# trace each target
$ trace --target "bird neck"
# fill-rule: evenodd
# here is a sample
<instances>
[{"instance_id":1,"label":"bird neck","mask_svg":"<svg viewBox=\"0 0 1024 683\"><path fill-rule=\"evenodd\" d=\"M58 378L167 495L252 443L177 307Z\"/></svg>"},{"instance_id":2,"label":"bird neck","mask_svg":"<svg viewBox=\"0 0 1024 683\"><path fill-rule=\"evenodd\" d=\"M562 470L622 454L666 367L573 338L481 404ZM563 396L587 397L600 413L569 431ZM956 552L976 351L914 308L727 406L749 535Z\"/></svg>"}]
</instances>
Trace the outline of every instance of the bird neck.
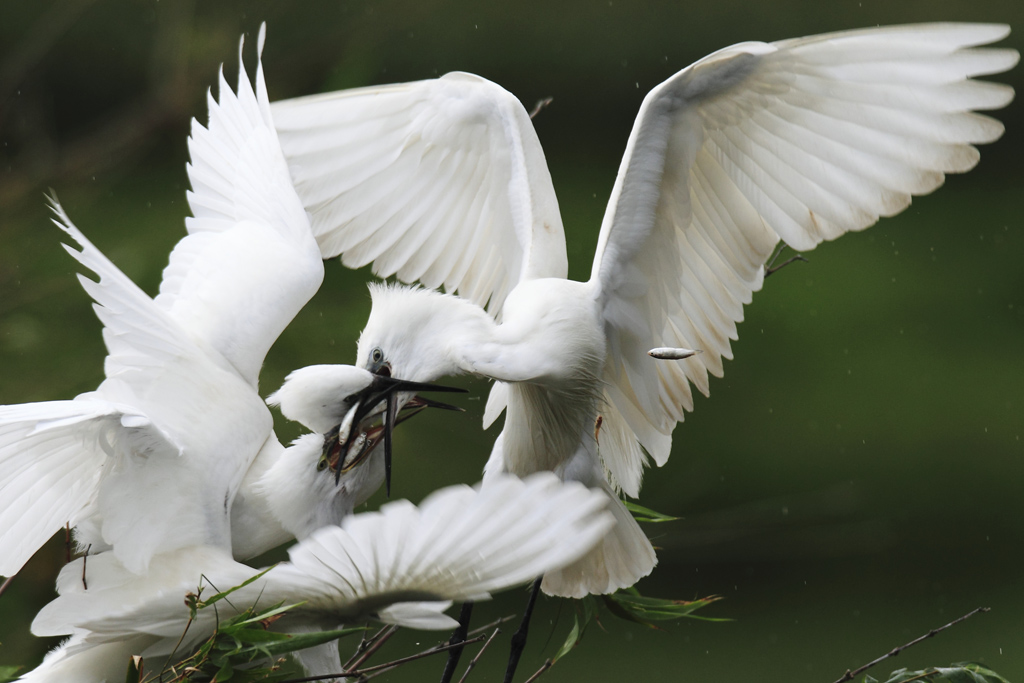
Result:
<instances>
[{"instance_id":1,"label":"bird neck","mask_svg":"<svg viewBox=\"0 0 1024 683\"><path fill-rule=\"evenodd\" d=\"M264 503L276 522L296 539L301 540L323 526L338 523L343 516L351 511L351 506L346 506L344 500L338 500L333 474L327 471L319 472L316 468L323 446L323 436L318 434L307 434L300 437L282 452L275 462L252 487Z\"/></svg>"},{"instance_id":2,"label":"bird neck","mask_svg":"<svg viewBox=\"0 0 1024 683\"><path fill-rule=\"evenodd\" d=\"M429 314L411 322L409 329L415 329L415 337L406 337L410 344L400 352L405 361L406 368L394 367L395 375L415 381L434 381L442 377L467 373L481 373L473 361L481 348L495 344L498 336L498 327L493 319L480 307L464 299L455 296L435 294L423 300L429 308ZM404 341L396 340L395 344L402 345Z\"/></svg>"}]
</instances>

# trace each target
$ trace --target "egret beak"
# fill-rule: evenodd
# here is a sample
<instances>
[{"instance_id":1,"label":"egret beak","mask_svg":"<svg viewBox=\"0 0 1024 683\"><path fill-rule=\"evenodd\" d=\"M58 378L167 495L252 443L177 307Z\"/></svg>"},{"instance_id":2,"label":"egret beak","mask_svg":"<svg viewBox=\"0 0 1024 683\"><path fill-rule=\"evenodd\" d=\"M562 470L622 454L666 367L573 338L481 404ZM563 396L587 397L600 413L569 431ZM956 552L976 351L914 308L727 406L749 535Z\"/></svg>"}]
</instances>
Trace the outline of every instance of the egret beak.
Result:
<instances>
[{"instance_id":1,"label":"egret beak","mask_svg":"<svg viewBox=\"0 0 1024 683\"><path fill-rule=\"evenodd\" d=\"M342 423L325 434L324 448L321 460L334 470L337 482L343 472L347 472L363 461L383 438L385 449L385 469L386 491L390 498L392 449L392 432L397 425L429 406L451 410L463 410L454 406L418 397L409 398L400 407L398 393L427 391L465 392L465 389L402 380L383 375L375 375L370 384L356 396L354 405ZM382 424L364 429L365 424L375 419L382 412Z\"/></svg>"}]
</instances>

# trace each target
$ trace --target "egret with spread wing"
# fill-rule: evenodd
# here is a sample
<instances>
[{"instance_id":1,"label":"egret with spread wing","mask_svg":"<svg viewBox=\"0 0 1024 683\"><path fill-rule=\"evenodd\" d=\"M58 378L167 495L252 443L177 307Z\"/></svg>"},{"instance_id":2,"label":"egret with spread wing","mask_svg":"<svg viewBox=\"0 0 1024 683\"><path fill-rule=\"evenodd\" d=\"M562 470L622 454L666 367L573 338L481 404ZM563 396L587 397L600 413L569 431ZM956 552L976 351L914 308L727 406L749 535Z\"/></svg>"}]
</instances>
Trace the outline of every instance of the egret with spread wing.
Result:
<instances>
[{"instance_id":1,"label":"egret with spread wing","mask_svg":"<svg viewBox=\"0 0 1024 683\"><path fill-rule=\"evenodd\" d=\"M999 122L974 111L1003 108L1013 97L1012 88L972 77L1003 72L1018 62L1015 50L979 47L1006 37L1008 26L976 24L926 24L858 30L769 43L742 43L716 52L671 77L647 94L632 130L603 222L589 282L569 282L563 230L543 153L526 111L510 93L481 78L460 72L432 80L277 102L272 109L289 168L323 254L355 268L372 262L376 273L447 290L450 294L397 286L374 286L372 312L359 343L358 365L420 382L462 372L496 379L484 416L485 427L506 409L506 421L487 465L487 476L548 470L609 492L637 496L648 459L662 466L669 456L673 428L693 406L691 385L707 395L709 374L720 376L745 305L762 285L766 262L780 240L801 251L904 210L913 197L939 188L947 173L969 171L980 158L974 144L996 141L1004 129ZM615 501L616 528L597 549L573 566L544 576L546 592L569 596L615 591L649 573L656 561L653 548L622 505Z\"/></svg>"},{"instance_id":2,"label":"egret with spread wing","mask_svg":"<svg viewBox=\"0 0 1024 683\"><path fill-rule=\"evenodd\" d=\"M148 297L83 236L54 201L57 223L81 248L67 250L99 279L80 278L104 327L106 380L95 391L67 400L0 407L0 575L12 576L52 534L67 524L76 527L77 541L92 552L111 550L127 570L143 574L156 554L194 546L217 547L247 557L290 539L299 530L308 535L310 519L325 523L350 510L352 501L320 500L282 486L257 492L248 488L277 462L279 475L302 458L287 453L272 433L272 417L257 391L258 373L272 342L320 287L324 266L304 210L293 189L272 121L260 62L254 89L241 65L237 95L221 76L219 100L209 99L210 119L206 128L195 121L189 143L192 217L185 222L189 233L173 249L156 299ZM308 387L315 378L317 391L334 397L320 412L336 409L335 425L356 405L368 412L394 392L425 388L353 369L348 373L314 367L303 372ZM300 515L287 492L307 507L320 506L324 511L305 510L308 520L272 518L267 506ZM241 486L244 494L240 510L232 507ZM309 439L291 448L309 448Z\"/></svg>"},{"instance_id":3,"label":"egret with spread wing","mask_svg":"<svg viewBox=\"0 0 1024 683\"><path fill-rule=\"evenodd\" d=\"M452 600L483 599L491 592L526 582L539 573L573 560L591 548L612 525L604 496L577 484L565 484L549 473L522 480L508 475L479 491L461 485L435 492L418 507L404 501L389 503L378 512L348 516L341 525L322 528L290 550L290 561L274 566L213 609L200 610L193 621L183 598L203 583L223 591L258 576L261 571L236 562L222 548L200 547L155 556L147 575L129 573L111 552L88 559L89 589L82 588L83 557L66 566L57 582L60 596L41 610L32 624L36 635L70 635L40 666L20 679L33 683L97 682L123 679L130 656L143 656L150 671L176 662L213 634L218 622L252 606L301 603L273 625L287 633L373 619L421 629L448 629L456 623L443 613ZM337 646L319 664L337 667L310 671L315 676L341 672Z\"/></svg>"}]
</instances>

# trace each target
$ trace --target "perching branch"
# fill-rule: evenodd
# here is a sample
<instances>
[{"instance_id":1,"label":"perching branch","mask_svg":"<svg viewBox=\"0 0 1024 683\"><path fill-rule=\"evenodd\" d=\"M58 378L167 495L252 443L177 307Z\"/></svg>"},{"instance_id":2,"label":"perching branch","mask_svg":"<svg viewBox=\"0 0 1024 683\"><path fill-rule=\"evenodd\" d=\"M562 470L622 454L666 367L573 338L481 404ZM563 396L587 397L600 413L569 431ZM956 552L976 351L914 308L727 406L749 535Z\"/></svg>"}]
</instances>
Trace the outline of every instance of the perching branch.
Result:
<instances>
[{"instance_id":1,"label":"perching branch","mask_svg":"<svg viewBox=\"0 0 1024 683\"><path fill-rule=\"evenodd\" d=\"M474 668L482 655L497 635L501 633L500 627L495 629L481 648L481 649L473 658L469 663L458 683L464 683L466 680L469 674Z\"/></svg>"},{"instance_id":2,"label":"perching branch","mask_svg":"<svg viewBox=\"0 0 1024 683\"><path fill-rule=\"evenodd\" d=\"M377 634L367 645L367 647L361 655L354 655L355 660L352 664L346 663L345 669L346 673L355 670L366 661L386 643L394 634L398 630L398 626L392 625L387 627Z\"/></svg>"},{"instance_id":3,"label":"perching branch","mask_svg":"<svg viewBox=\"0 0 1024 683\"><path fill-rule=\"evenodd\" d=\"M398 628L393 625L386 625L380 629L377 633L368 638L364 636L351 657L344 664L342 668L346 670L355 668L357 659L363 655L370 646L375 644L379 638L383 637L386 632L393 631ZM359 660L360 662L366 660Z\"/></svg>"},{"instance_id":4,"label":"perching branch","mask_svg":"<svg viewBox=\"0 0 1024 683\"><path fill-rule=\"evenodd\" d=\"M357 678L362 677L369 673L378 672L396 667L406 663L439 653L448 651L454 647L462 647L486 640L486 636L478 636L478 637L464 641L455 645L441 645L410 656L362 669L356 669L339 673L316 676L288 679L280 683L305 683L315 681L328 680L336 678Z\"/></svg>"},{"instance_id":5,"label":"perching branch","mask_svg":"<svg viewBox=\"0 0 1024 683\"><path fill-rule=\"evenodd\" d=\"M903 651L955 625L964 621L977 613L990 611L989 607L979 607L941 627L936 628L908 643L897 647L884 655L854 670L849 670L840 678L834 683L845 683L852 680L860 674L889 658L897 656Z\"/></svg>"},{"instance_id":6,"label":"perching branch","mask_svg":"<svg viewBox=\"0 0 1024 683\"><path fill-rule=\"evenodd\" d=\"M551 659L547 659L544 663L530 678L525 681L525 683L533 683L545 672L553 666L554 661Z\"/></svg>"},{"instance_id":7,"label":"perching branch","mask_svg":"<svg viewBox=\"0 0 1024 683\"><path fill-rule=\"evenodd\" d=\"M765 278L778 271L790 264L796 261L809 262L803 255L798 253L781 264L775 267L775 263L788 246L785 242L780 242L779 246L765 265L765 271L764 276Z\"/></svg>"}]
</instances>

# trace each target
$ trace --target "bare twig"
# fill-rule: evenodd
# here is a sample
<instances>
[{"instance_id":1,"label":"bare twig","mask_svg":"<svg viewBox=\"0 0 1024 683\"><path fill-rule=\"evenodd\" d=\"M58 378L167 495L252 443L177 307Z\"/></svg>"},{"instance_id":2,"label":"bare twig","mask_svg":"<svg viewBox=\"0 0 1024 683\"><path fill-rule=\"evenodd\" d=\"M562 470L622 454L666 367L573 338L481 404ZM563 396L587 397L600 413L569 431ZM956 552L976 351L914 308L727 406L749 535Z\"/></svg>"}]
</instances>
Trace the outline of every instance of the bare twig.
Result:
<instances>
[{"instance_id":1,"label":"bare twig","mask_svg":"<svg viewBox=\"0 0 1024 683\"><path fill-rule=\"evenodd\" d=\"M539 669L524 683L533 683L545 672L550 669L554 662L552 659L547 659L540 669Z\"/></svg>"},{"instance_id":2,"label":"bare twig","mask_svg":"<svg viewBox=\"0 0 1024 683\"><path fill-rule=\"evenodd\" d=\"M466 638L474 604L472 601L465 601L462 606L458 626L452 634L448 642L449 645L456 645L464 643ZM450 683L460 660L463 650L462 646L449 651L449 656L442 674L441 683Z\"/></svg>"},{"instance_id":3,"label":"bare twig","mask_svg":"<svg viewBox=\"0 0 1024 683\"><path fill-rule=\"evenodd\" d=\"M497 635L501 632L500 628L495 628L495 629L476 655L469 663L462 677L459 679L458 683L464 683L470 673L476 665L481 656Z\"/></svg>"},{"instance_id":4,"label":"bare twig","mask_svg":"<svg viewBox=\"0 0 1024 683\"><path fill-rule=\"evenodd\" d=\"M764 276L765 278L787 266L795 261L800 261L807 262L807 259L798 253L780 265L775 266L775 263L782 254L789 246L784 242L780 241L779 245L764 266L765 271Z\"/></svg>"},{"instance_id":5,"label":"bare twig","mask_svg":"<svg viewBox=\"0 0 1024 683\"><path fill-rule=\"evenodd\" d=\"M963 621L980 612L988 612L991 608L983 607L979 607L941 627L936 628L908 643L897 647L884 655L854 670L849 670L840 678L834 683L845 683L852 680L861 673L871 668L889 658L897 656L903 651L925 640L930 638L947 629Z\"/></svg>"},{"instance_id":6,"label":"bare twig","mask_svg":"<svg viewBox=\"0 0 1024 683\"><path fill-rule=\"evenodd\" d=\"M515 618L516 615L512 614L500 618L470 631L467 635L470 637L474 637Z\"/></svg>"},{"instance_id":7,"label":"bare twig","mask_svg":"<svg viewBox=\"0 0 1024 683\"><path fill-rule=\"evenodd\" d=\"M347 666L345 670L348 672L355 670L381 648L394 634L398 630L398 626L392 625L386 628L366 650L351 666Z\"/></svg>"},{"instance_id":8,"label":"bare twig","mask_svg":"<svg viewBox=\"0 0 1024 683\"><path fill-rule=\"evenodd\" d=\"M6 578L6 579L0 586L0 596L4 593L15 577L15 575L10 576Z\"/></svg>"},{"instance_id":9,"label":"bare twig","mask_svg":"<svg viewBox=\"0 0 1024 683\"><path fill-rule=\"evenodd\" d=\"M766 278L776 272L796 261L809 262L802 254L797 254L790 258L778 266L766 268L764 276Z\"/></svg>"},{"instance_id":10,"label":"bare twig","mask_svg":"<svg viewBox=\"0 0 1024 683\"><path fill-rule=\"evenodd\" d=\"M476 638L467 640L455 645L441 645L410 656L362 669L356 669L339 673L291 679L288 679L280 683L305 683L315 681L328 680L334 678L358 678L374 672L379 672L399 666L403 664L435 654L448 651L454 647L462 647L485 640L487 636L480 636Z\"/></svg>"},{"instance_id":11,"label":"bare twig","mask_svg":"<svg viewBox=\"0 0 1024 683\"><path fill-rule=\"evenodd\" d=\"M544 109L552 103L554 98L550 96L544 98L537 101L532 109L529 114L529 118L532 120Z\"/></svg>"},{"instance_id":12,"label":"bare twig","mask_svg":"<svg viewBox=\"0 0 1024 683\"><path fill-rule=\"evenodd\" d=\"M353 668L357 659L373 644L387 631L394 628L391 624L383 627L373 635L368 638L364 635L352 656L345 662L342 668L346 670Z\"/></svg>"},{"instance_id":13,"label":"bare twig","mask_svg":"<svg viewBox=\"0 0 1024 683\"><path fill-rule=\"evenodd\" d=\"M83 562L81 579L84 590L88 590L88 587L86 577L86 568L87 558L91 549L91 544L89 544L86 549L83 555Z\"/></svg>"}]
</instances>

